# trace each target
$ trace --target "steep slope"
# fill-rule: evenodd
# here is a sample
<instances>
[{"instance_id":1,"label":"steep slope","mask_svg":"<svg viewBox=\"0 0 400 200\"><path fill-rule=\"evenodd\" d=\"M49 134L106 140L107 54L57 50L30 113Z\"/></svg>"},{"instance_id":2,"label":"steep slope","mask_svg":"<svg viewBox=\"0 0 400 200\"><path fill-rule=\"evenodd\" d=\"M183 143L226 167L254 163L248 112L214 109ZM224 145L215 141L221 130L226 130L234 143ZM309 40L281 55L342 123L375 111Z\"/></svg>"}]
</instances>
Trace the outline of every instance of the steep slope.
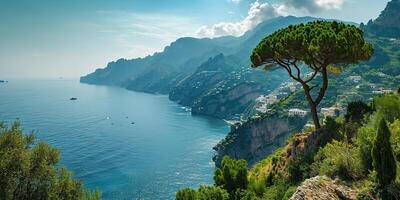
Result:
<instances>
[{"instance_id":1,"label":"steep slope","mask_svg":"<svg viewBox=\"0 0 400 200\"><path fill-rule=\"evenodd\" d=\"M232 52L233 46L237 44L237 38L231 37L224 37L216 39L207 39L185 38L181 38L174 42L169 46L165 47L164 51L144 58L133 59L131 60L121 59L115 62L110 62L105 69L99 69L92 73L81 78L81 82L91 84L114 85L125 87L139 91L156 92L163 91L163 88L160 89L154 86L167 77L175 78L175 75L180 74L186 75L192 73L202 62L210 57L214 56L221 52L228 53ZM162 82L164 85L169 83Z\"/></svg>"},{"instance_id":2,"label":"steep slope","mask_svg":"<svg viewBox=\"0 0 400 200\"><path fill-rule=\"evenodd\" d=\"M239 65L234 56L226 56L220 54L204 63L192 74L177 84L169 94L171 100L175 101L184 106L191 107L194 114L200 114L214 116L221 118L233 118L241 114L251 103L254 99L263 94L268 94L270 90L278 86L282 81L280 77L283 72L279 71L270 76L266 77L263 71L250 69L247 65Z\"/></svg>"},{"instance_id":3,"label":"steep slope","mask_svg":"<svg viewBox=\"0 0 400 200\"><path fill-rule=\"evenodd\" d=\"M386 7L381 13L378 18L373 21L371 19L366 26L362 26L362 28L368 32L379 35L380 36L396 38L400 38L400 0L392 0L392 1L388 3Z\"/></svg>"},{"instance_id":4,"label":"steep slope","mask_svg":"<svg viewBox=\"0 0 400 200\"><path fill-rule=\"evenodd\" d=\"M303 127L306 121L304 118L282 117L276 114L250 120L240 125L232 126L231 130L223 141L214 147L217 153L213 159L216 163L217 166L219 166L224 156L229 156L235 159L244 159L248 162L249 166L253 166L257 162L273 152L280 147L284 145L285 142L291 134L291 133L300 131Z\"/></svg>"}]
</instances>

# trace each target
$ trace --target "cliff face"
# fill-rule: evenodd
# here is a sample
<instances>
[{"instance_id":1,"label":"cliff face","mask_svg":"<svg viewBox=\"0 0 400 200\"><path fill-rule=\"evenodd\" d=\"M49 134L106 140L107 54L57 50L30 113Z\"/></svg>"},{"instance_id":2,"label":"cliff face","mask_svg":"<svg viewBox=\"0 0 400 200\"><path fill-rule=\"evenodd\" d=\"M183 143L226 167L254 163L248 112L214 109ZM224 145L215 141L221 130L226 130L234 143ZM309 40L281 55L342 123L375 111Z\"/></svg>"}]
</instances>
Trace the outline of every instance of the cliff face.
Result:
<instances>
[{"instance_id":1,"label":"cliff face","mask_svg":"<svg viewBox=\"0 0 400 200\"><path fill-rule=\"evenodd\" d=\"M248 163L250 167L273 152L278 148L283 146L285 142L291 134L300 131L306 122L306 120L302 118L296 118L280 117L277 115L270 116L250 121L238 126L232 126L232 129L228 136L216 146L213 148L218 152L214 159L218 167L224 156L227 155L235 159L245 159Z\"/></svg>"},{"instance_id":2,"label":"cliff face","mask_svg":"<svg viewBox=\"0 0 400 200\"><path fill-rule=\"evenodd\" d=\"M400 0L393 0L388 3L386 7L381 13L378 18L373 21L371 19L365 27L362 28L368 32L369 32L382 36L388 37L399 38L400 36Z\"/></svg>"},{"instance_id":3,"label":"cliff face","mask_svg":"<svg viewBox=\"0 0 400 200\"><path fill-rule=\"evenodd\" d=\"M335 180L333 180L325 176L317 176L312 178L305 180L297 189L290 199L291 200L309 200L314 199L335 200L339 199L344 200L355 200L357 196L357 191Z\"/></svg>"}]
</instances>

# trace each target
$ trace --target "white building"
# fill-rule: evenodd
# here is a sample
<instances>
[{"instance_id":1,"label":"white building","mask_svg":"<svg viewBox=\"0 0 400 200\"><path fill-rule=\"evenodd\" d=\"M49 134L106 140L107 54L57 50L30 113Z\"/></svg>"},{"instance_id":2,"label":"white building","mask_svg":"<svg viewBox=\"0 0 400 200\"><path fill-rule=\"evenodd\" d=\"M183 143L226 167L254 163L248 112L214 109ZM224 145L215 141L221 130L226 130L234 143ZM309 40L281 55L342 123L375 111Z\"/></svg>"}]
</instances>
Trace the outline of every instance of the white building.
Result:
<instances>
[{"instance_id":1,"label":"white building","mask_svg":"<svg viewBox=\"0 0 400 200\"><path fill-rule=\"evenodd\" d=\"M289 109L288 114L290 116L295 116L304 117L307 113L307 111L296 108L292 108L294 109Z\"/></svg>"},{"instance_id":2,"label":"white building","mask_svg":"<svg viewBox=\"0 0 400 200\"><path fill-rule=\"evenodd\" d=\"M349 79L357 83L358 82L362 79L361 76L349 76Z\"/></svg>"},{"instance_id":3,"label":"white building","mask_svg":"<svg viewBox=\"0 0 400 200\"><path fill-rule=\"evenodd\" d=\"M379 88L379 90L375 90L371 92L374 94L388 94L393 93L396 91L389 89Z\"/></svg>"}]
</instances>

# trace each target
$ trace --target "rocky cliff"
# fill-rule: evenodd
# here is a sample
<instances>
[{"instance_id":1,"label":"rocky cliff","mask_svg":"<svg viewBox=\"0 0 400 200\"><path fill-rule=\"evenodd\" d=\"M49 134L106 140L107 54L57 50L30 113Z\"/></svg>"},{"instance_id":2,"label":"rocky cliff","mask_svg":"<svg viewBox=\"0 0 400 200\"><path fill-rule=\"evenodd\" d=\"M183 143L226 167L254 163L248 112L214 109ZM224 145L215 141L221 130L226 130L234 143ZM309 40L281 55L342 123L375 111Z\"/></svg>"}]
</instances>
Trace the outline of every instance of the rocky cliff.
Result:
<instances>
[{"instance_id":1,"label":"rocky cliff","mask_svg":"<svg viewBox=\"0 0 400 200\"><path fill-rule=\"evenodd\" d=\"M393 0L388 3L386 7L381 13L378 18L374 20L370 20L366 26L362 26L362 28L368 32L376 34L382 36L387 37L400 38L400 12L399 14L400 6L400 0Z\"/></svg>"},{"instance_id":2,"label":"rocky cliff","mask_svg":"<svg viewBox=\"0 0 400 200\"><path fill-rule=\"evenodd\" d=\"M277 114L250 120L240 125L232 126L231 130L227 137L216 146L214 148L218 154L213 158L218 167L224 155L227 155L235 159L245 159L248 163L250 167L273 152L278 148L283 146L285 142L292 133L295 133L302 129L302 128L306 122L305 118L280 117Z\"/></svg>"},{"instance_id":3,"label":"rocky cliff","mask_svg":"<svg viewBox=\"0 0 400 200\"><path fill-rule=\"evenodd\" d=\"M328 177L324 176L318 176L305 180L297 189L290 199L291 200L315 200L319 199L328 200L355 200L357 196L358 191L353 189L337 180L333 180Z\"/></svg>"}]
</instances>

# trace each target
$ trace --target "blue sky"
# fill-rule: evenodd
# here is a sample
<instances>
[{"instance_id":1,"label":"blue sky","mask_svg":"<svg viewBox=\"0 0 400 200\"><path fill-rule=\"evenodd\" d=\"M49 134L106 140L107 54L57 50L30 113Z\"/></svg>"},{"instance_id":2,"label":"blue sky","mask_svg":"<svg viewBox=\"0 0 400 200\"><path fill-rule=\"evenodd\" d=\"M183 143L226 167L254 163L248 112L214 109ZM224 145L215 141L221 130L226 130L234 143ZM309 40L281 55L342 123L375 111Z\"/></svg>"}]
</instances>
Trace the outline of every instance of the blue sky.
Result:
<instances>
[{"instance_id":1,"label":"blue sky","mask_svg":"<svg viewBox=\"0 0 400 200\"><path fill-rule=\"evenodd\" d=\"M129 58L142 57L163 49L166 45L180 37L186 36L201 37L215 37L223 35L240 35L257 25L260 21L281 15L314 16L357 22L365 22L372 18L376 18L389 0L265 0L261 1L245 0L111 0L0 0L0 79L15 78L44 79L52 79L60 77L71 78L77 78L105 65L110 61L120 58Z\"/></svg>"}]
</instances>

